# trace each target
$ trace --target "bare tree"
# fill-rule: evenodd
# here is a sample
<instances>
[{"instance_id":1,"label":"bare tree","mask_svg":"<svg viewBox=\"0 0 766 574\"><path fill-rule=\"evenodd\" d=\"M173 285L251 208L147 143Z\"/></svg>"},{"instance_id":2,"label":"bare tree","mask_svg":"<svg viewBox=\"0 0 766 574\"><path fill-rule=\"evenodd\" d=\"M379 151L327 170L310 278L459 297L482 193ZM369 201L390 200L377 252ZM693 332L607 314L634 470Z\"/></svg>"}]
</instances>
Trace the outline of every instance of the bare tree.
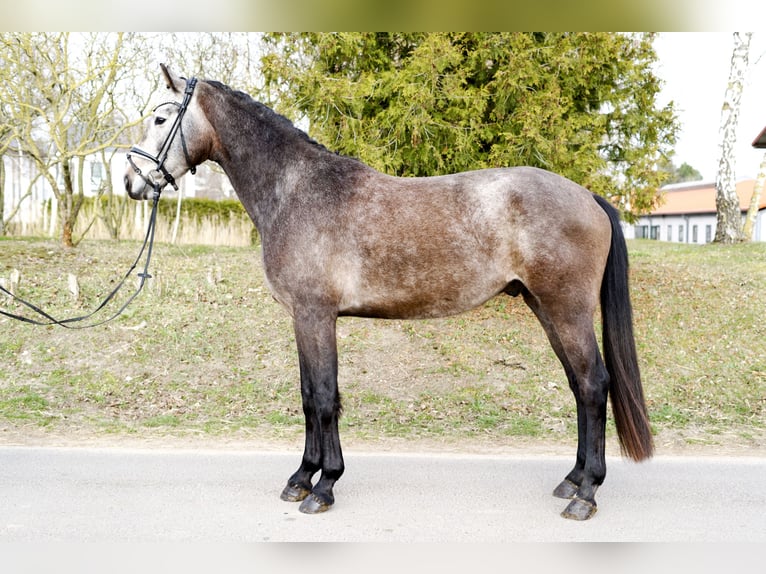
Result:
<instances>
[{"instance_id":1,"label":"bare tree","mask_svg":"<svg viewBox=\"0 0 766 574\"><path fill-rule=\"evenodd\" d=\"M160 34L70 33L2 33L0 40L0 156L10 144L12 151L21 153L35 164L36 177L43 178L55 197L53 212L57 214L62 243L73 247L81 238L80 228L89 226L92 221L78 224L79 238L73 235L85 198L85 187L98 186L101 197L95 212L115 239L120 235L126 202L111 189L110 159L137 138L131 132L141 121L157 91L157 64L164 61L186 74L214 78L257 93L261 78L259 64L261 36L257 34L231 33ZM101 162L103 178L94 184L83 179L86 157Z\"/></svg>"},{"instance_id":2,"label":"bare tree","mask_svg":"<svg viewBox=\"0 0 766 574\"><path fill-rule=\"evenodd\" d=\"M748 64L750 44L752 33L735 33L733 35L734 45L732 53L729 77L722 107L720 130L719 132L721 152L716 180L717 227L714 241L721 243L734 243L743 241L740 201L736 193L736 182L734 149L736 142L736 134L745 74Z\"/></svg>"},{"instance_id":3,"label":"bare tree","mask_svg":"<svg viewBox=\"0 0 766 574\"><path fill-rule=\"evenodd\" d=\"M83 166L86 158L105 150L116 150L122 143L123 134L139 121L135 112L124 113L118 92L119 86L132 83L131 75L134 68L122 65L122 61L130 61L141 46L141 42L129 42L126 34L2 33L0 37L0 46L7 64L0 72L0 96L9 126L13 126L16 144L35 164L39 173L47 182L56 198L64 245L72 247L78 242L73 236L75 224L84 202Z\"/></svg>"},{"instance_id":4,"label":"bare tree","mask_svg":"<svg viewBox=\"0 0 766 574\"><path fill-rule=\"evenodd\" d=\"M4 235L6 222L5 217L5 166L3 158L10 145L10 140L11 130L9 126L5 125L0 125L0 236Z\"/></svg>"},{"instance_id":5,"label":"bare tree","mask_svg":"<svg viewBox=\"0 0 766 574\"><path fill-rule=\"evenodd\" d=\"M172 33L146 37L155 48L155 53L162 61L183 74L195 75L219 81L245 90L249 93L257 93L261 87L260 57L262 50L262 35L257 33L217 32L203 33Z\"/></svg>"}]
</instances>

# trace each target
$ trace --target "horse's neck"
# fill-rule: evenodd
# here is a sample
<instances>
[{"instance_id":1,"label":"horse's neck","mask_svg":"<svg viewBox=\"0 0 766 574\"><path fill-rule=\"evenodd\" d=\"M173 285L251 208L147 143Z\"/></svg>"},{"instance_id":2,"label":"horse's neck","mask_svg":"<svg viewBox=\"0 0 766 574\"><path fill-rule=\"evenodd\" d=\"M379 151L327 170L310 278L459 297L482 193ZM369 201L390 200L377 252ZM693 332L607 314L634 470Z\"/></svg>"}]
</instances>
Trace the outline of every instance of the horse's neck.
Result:
<instances>
[{"instance_id":1,"label":"horse's neck","mask_svg":"<svg viewBox=\"0 0 766 574\"><path fill-rule=\"evenodd\" d=\"M288 132L279 133L280 127L271 125L266 122L254 130L245 133L241 127L247 123L231 121L231 117L223 121L210 118L224 152L213 158L225 171L237 195L261 234L265 233L279 210L279 205L284 199L289 189L286 187L291 179L290 174L303 143L298 137L294 137ZM282 150L274 149L274 141L278 141Z\"/></svg>"}]
</instances>

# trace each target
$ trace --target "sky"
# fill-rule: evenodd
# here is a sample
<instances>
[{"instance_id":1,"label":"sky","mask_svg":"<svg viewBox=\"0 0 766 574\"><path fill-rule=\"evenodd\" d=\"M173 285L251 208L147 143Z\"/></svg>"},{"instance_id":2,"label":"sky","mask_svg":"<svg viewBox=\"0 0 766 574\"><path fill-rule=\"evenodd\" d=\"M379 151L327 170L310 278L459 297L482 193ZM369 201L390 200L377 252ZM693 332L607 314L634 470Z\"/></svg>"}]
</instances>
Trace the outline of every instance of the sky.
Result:
<instances>
[{"instance_id":1,"label":"sky","mask_svg":"<svg viewBox=\"0 0 766 574\"><path fill-rule=\"evenodd\" d=\"M655 72L665 82L659 100L663 105L671 100L675 102L681 126L673 164L680 166L684 161L699 171L707 183L715 180L720 155L719 136L721 109L728 80L733 43L732 32L687 32L683 33L661 33L654 43L659 62ZM752 36L750 51L750 69L742 97L736 152L736 180L755 178L765 151L752 149L751 143L766 125L766 36L755 32Z\"/></svg>"}]
</instances>

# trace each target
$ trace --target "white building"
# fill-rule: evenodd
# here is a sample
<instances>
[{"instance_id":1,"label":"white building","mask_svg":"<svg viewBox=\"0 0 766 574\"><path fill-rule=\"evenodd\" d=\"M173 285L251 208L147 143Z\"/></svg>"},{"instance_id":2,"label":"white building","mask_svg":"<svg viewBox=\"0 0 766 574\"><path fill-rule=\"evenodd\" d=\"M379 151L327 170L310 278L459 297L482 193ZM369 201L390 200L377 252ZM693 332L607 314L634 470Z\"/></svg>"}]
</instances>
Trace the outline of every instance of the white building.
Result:
<instances>
[{"instance_id":1,"label":"white building","mask_svg":"<svg viewBox=\"0 0 766 574\"><path fill-rule=\"evenodd\" d=\"M641 217L632 229L627 229L626 237L641 238L692 244L703 244L711 242L715 236L716 226L716 192L714 183L689 182L667 186L662 189L664 196L659 206L651 213ZM766 241L766 194L762 194L753 233L752 241ZM738 182L736 188L742 212L743 220L748 209L755 181L751 179Z\"/></svg>"}]
</instances>

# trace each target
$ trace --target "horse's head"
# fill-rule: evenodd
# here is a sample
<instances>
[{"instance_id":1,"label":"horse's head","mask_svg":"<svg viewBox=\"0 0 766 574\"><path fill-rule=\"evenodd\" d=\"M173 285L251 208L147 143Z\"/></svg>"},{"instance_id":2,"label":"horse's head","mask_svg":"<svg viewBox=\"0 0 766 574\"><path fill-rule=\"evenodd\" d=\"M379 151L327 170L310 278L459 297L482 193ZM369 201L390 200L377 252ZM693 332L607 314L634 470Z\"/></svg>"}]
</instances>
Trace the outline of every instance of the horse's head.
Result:
<instances>
[{"instance_id":1,"label":"horse's head","mask_svg":"<svg viewBox=\"0 0 766 574\"><path fill-rule=\"evenodd\" d=\"M146 120L144 136L141 142L131 148L127 155L127 163L124 181L127 194L134 199L146 199L151 197L155 189L160 190L169 184L177 189L176 180L190 170L194 173L195 167L207 158L205 152L209 147L206 142L206 120L197 104L196 79L186 80L172 74L165 65L161 65L169 98L154 108L152 115Z\"/></svg>"}]
</instances>

